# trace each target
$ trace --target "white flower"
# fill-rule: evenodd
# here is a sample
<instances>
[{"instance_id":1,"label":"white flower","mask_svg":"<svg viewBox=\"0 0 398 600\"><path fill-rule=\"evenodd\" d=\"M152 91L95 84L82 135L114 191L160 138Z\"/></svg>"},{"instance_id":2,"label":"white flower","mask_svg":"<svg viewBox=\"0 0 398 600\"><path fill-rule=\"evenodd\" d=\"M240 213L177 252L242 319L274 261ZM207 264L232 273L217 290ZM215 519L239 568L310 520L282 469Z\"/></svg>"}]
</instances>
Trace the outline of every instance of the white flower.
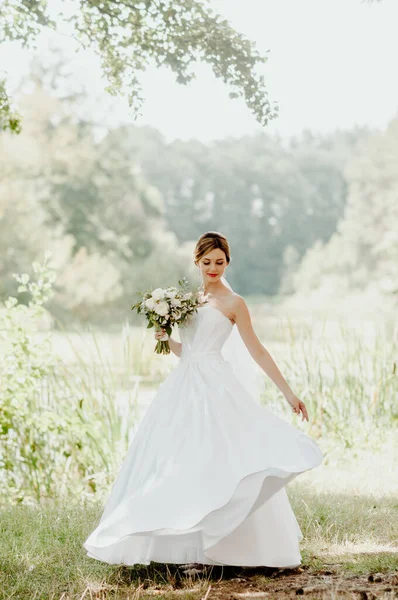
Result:
<instances>
[{"instance_id":1,"label":"white flower","mask_svg":"<svg viewBox=\"0 0 398 600\"><path fill-rule=\"evenodd\" d=\"M167 298L175 298L176 295L178 291L177 288L173 287L175 288L168 288L165 293Z\"/></svg>"},{"instance_id":2,"label":"white flower","mask_svg":"<svg viewBox=\"0 0 398 600\"><path fill-rule=\"evenodd\" d=\"M157 314L161 316L165 316L167 315L169 311L169 307L167 302L166 301L162 301L156 304L154 309Z\"/></svg>"},{"instance_id":3,"label":"white flower","mask_svg":"<svg viewBox=\"0 0 398 600\"><path fill-rule=\"evenodd\" d=\"M163 300L165 296L165 291L161 288L156 288L152 293L152 298L156 301Z\"/></svg>"},{"instance_id":4,"label":"white flower","mask_svg":"<svg viewBox=\"0 0 398 600\"><path fill-rule=\"evenodd\" d=\"M153 310L154 309L156 304L155 303L154 299L151 296L149 299L145 300L144 304L149 310Z\"/></svg>"},{"instance_id":5,"label":"white flower","mask_svg":"<svg viewBox=\"0 0 398 600\"><path fill-rule=\"evenodd\" d=\"M181 306L181 301L178 299L173 297L172 296L171 301L172 306L178 307Z\"/></svg>"},{"instance_id":6,"label":"white flower","mask_svg":"<svg viewBox=\"0 0 398 600\"><path fill-rule=\"evenodd\" d=\"M184 295L184 299L191 299L192 295L192 292L188 292Z\"/></svg>"}]
</instances>

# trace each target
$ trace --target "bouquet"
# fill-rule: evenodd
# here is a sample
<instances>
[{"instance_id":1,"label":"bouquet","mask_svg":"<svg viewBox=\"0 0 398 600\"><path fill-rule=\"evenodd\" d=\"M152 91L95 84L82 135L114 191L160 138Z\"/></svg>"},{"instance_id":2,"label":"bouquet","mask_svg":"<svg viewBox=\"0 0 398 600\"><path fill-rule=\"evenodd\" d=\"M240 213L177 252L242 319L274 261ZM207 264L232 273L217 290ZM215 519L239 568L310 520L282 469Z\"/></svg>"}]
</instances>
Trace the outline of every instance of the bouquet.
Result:
<instances>
[{"instance_id":1,"label":"bouquet","mask_svg":"<svg viewBox=\"0 0 398 600\"><path fill-rule=\"evenodd\" d=\"M179 287L172 286L164 289L159 288L143 293L140 301L132 305L131 309L137 311L137 314L145 314L148 321L147 329L154 327L159 332L163 327L170 337L174 325L182 326L186 321L189 315L197 311L197 307L202 304L202 295L199 291L194 293L188 290L188 281L184 278L180 281L178 281ZM160 340L156 344L154 351L159 354L170 354L170 348L168 340Z\"/></svg>"}]
</instances>

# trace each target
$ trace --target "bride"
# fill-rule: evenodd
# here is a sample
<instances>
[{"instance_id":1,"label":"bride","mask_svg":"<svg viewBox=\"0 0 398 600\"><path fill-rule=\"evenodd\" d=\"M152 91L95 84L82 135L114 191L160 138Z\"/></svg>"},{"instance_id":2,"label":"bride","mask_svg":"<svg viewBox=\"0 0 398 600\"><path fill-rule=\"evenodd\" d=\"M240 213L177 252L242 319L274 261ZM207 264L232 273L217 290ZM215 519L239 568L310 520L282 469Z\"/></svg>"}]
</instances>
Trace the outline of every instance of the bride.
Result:
<instances>
[{"instance_id":1,"label":"bride","mask_svg":"<svg viewBox=\"0 0 398 600\"><path fill-rule=\"evenodd\" d=\"M223 276L230 261L230 249L226 237L217 232L207 232L200 237L195 247L194 260L200 271L207 301L191 317L187 326L180 328L180 342L169 338L170 348L181 360L160 386L134 436L97 526L83 544L89 557L111 564L148 564L152 561L179 564L295 567L301 564L299 542L303 536L290 504L285 487L296 476L321 464L324 456L317 444L308 436L261 405L250 392L249 370L241 369L246 351L278 387L295 414L308 421L307 407L292 391L269 353L255 335L246 301L231 289ZM157 339L164 336L165 331L154 334ZM228 348L232 360L226 360Z\"/></svg>"}]
</instances>

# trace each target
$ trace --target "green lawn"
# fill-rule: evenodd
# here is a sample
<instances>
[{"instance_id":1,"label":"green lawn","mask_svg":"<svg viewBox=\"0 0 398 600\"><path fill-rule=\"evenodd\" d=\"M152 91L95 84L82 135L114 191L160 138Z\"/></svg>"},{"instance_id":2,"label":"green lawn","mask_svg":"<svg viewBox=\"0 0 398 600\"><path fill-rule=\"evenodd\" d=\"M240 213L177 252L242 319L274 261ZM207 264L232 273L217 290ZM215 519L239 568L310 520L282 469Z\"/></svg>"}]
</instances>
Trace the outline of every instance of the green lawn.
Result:
<instances>
[{"instance_id":1,"label":"green lawn","mask_svg":"<svg viewBox=\"0 0 398 600\"><path fill-rule=\"evenodd\" d=\"M184 576L174 567L153 563L148 567L120 567L105 564L87 557L82 543L95 525L102 511L102 503L98 501L78 504L65 501L52 501L42 506L14 506L2 509L1 518L0 543L1 568L0 573L0 599L34 599L143 598L156 596L162 598L203 598L210 584L215 598L219 586L229 579L239 585L239 570L215 568L211 575L197 580ZM317 469L302 475L288 487L289 496L304 535L301 545L304 568L308 574L335 573L341 581L352 581L352 576L367 576L372 573L398 576L398 498L393 473L395 456L391 449L391 439L385 446L356 455L350 460L346 450L337 458L329 458ZM249 579L256 589L267 589L273 583L269 578L253 574Z\"/></svg>"}]
</instances>

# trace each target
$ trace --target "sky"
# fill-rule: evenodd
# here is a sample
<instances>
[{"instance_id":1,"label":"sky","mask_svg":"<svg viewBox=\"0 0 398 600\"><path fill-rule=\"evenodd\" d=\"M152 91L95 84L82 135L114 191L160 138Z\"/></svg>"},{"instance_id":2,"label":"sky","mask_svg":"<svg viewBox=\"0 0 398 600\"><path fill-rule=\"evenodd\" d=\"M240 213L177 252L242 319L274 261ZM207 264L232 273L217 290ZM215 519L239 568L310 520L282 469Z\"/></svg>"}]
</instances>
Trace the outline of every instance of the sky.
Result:
<instances>
[{"instance_id":1,"label":"sky","mask_svg":"<svg viewBox=\"0 0 398 600\"><path fill-rule=\"evenodd\" d=\"M384 0L370 4L364 0L212 0L211 4L238 30L255 42L260 52L269 50L267 63L262 67L271 99L279 104L279 117L268 124L266 131L289 137L307 129L317 132L327 132L359 125L383 128L398 112L398 80L397 76L398 36L395 31L398 20L398 0ZM226 86L214 76L209 66L198 66L196 80L188 86L179 86L169 71L152 68L142 78L146 100L141 116L134 121L126 99L110 97L104 90L106 83L102 78L98 59L91 51L74 52L75 43L63 28L58 34L45 32L38 39L38 50L45 55L53 44L63 48L70 58L70 68L74 85L84 85L91 95L86 110L94 113L106 128L129 122L156 127L170 140L195 138L207 142L214 139L255 133L263 130L241 100L230 100ZM8 73L11 91L28 71L32 51L24 50L16 43L2 43L0 47L0 70ZM61 4L60 0L53 0L52 9Z\"/></svg>"}]
</instances>

